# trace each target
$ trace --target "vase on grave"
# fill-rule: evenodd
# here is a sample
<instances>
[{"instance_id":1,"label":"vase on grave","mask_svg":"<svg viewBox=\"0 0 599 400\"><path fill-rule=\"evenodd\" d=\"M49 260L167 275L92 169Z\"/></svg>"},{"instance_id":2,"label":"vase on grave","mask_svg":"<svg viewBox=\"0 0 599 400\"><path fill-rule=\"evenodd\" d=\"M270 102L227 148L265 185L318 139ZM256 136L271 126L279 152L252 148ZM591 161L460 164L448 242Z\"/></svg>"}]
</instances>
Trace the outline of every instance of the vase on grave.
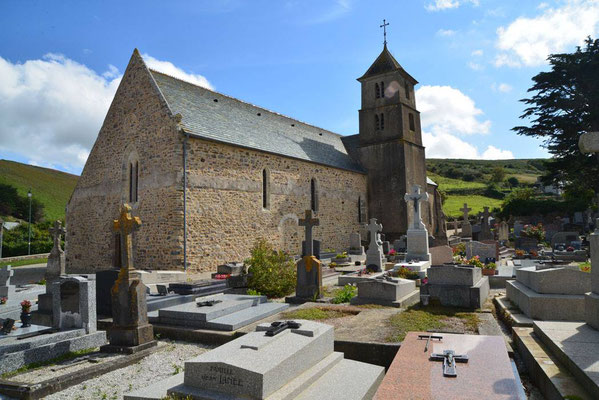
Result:
<instances>
[{"instance_id":1,"label":"vase on grave","mask_svg":"<svg viewBox=\"0 0 599 400\"><path fill-rule=\"evenodd\" d=\"M23 311L20 315L21 322L22 324L21 326L22 328L31 326L31 314L28 310L27 312Z\"/></svg>"}]
</instances>

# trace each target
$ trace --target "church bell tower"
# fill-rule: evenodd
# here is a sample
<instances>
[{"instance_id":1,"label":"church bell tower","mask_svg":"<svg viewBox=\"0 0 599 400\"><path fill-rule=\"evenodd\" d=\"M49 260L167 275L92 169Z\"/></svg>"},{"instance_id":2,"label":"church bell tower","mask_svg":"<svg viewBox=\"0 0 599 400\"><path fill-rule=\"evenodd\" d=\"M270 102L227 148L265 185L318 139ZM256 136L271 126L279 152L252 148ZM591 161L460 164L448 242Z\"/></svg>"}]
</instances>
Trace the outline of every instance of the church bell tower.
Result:
<instances>
[{"instance_id":1,"label":"church bell tower","mask_svg":"<svg viewBox=\"0 0 599 400\"><path fill-rule=\"evenodd\" d=\"M361 108L359 112L359 147L360 161L368 172L368 193L369 217L374 217L383 224L383 232L390 241L397 239L408 230L408 210L403 196L409 192L413 184L419 184L424 192L427 189L425 155L422 139L419 113L416 107L414 87L418 82L401 66L389 51L385 40L384 49L364 75L357 79L361 84ZM428 221L428 210L423 210L423 220Z\"/></svg>"}]
</instances>

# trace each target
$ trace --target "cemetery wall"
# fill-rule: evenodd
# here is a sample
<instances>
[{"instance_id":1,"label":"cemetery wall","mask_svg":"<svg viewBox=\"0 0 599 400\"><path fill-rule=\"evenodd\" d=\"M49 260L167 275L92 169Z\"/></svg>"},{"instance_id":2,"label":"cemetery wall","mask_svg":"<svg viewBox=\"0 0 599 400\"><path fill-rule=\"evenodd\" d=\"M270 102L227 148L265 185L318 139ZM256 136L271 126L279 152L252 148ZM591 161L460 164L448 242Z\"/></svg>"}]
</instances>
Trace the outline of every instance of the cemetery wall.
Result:
<instances>
[{"instance_id":1,"label":"cemetery wall","mask_svg":"<svg viewBox=\"0 0 599 400\"><path fill-rule=\"evenodd\" d=\"M129 179L128 166L130 162L138 161L139 187L138 201L131 203L133 215L141 217L142 227L133 235L135 268L146 269L177 269L183 266L182 235L183 206L181 181L182 171L182 135L177 132L177 123L170 113L166 104L158 94L157 88L136 49L132 57L72 196L67 206L66 221L66 268L68 273L94 272L112 267L115 243L112 221L118 217L121 204L129 200Z\"/></svg>"},{"instance_id":2,"label":"cemetery wall","mask_svg":"<svg viewBox=\"0 0 599 400\"><path fill-rule=\"evenodd\" d=\"M311 208L311 178L316 180L318 203L316 217L320 218L320 226L314 228L314 238L322 242L321 249L333 248L339 251L348 249L350 233L358 231L365 233L358 220L358 207L359 197L366 201L367 191L367 179L366 175L238 147L192 138L190 142L190 154L188 168L188 260L190 268L203 271L214 270L218 264L229 261L242 261L249 256L251 247L258 238L266 238L277 248L296 254L300 254L304 231L297 224L297 218L303 218L305 210ZM268 208L263 208L262 179L265 168L269 177L270 197Z\"/></svg>"}]
</instances>

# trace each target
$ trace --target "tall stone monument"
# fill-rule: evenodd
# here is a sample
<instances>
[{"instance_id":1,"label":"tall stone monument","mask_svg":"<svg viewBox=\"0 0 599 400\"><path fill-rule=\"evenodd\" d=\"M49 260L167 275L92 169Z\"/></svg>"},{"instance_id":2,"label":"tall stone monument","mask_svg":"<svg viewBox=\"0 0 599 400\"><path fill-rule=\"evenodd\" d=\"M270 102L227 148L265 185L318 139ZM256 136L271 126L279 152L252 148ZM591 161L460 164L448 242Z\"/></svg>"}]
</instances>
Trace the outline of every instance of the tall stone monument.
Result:
<instances>
[{"instance_id":1,"label":"tall stone monument","mask_svg":"<svg viewBox=\"0 0 599 400\"><path fill-rule=\"evenodd\" d=\"M0 267L0 298L3 297L10 298L14 296L15 290L15 286L10 284L10 279L14 273L11 266L7 265L8 266Z\"/></svg>"},{"instance_id":2,"label":"tall stone monument","mask_svg":"<svg viewBox=\"0 0 599 400\"><path fill-rule=\"evenodd\" d=\"M312 209L305 211L305 218L298 221L299 226L305 227L305 239L306 249L305 254L297 263L297 274L296 295L293 297L287 297L286 301L290 303L301 303L307 301L318 299L322 297L322 276L321 263L314 255L312 230L314 226L319 226L319 219L314 218Z\"/></svg>"},{"instance_id":3,"label":"tall stone monument","mask_svg":"<svg viewBox=\"0 0 599 400\"><path fill-rule=\"evenodd\" d=\"M489 219L491 215L489 212L489 207L485 206L482 214L481 231L479 235L479 241L488 240L493 240L494 236L490 229L489 220Z\"/></svg>"},{"instance_id":4,"label":"tall stone monument","mask_svg":"<svg viewBox=\"0 0 599 400\"><path fill-rule=\"evenodd\" d=\"M430 261L429 244L428 232L421 218L421 202L428 202L429 196L427 192L421 192L421 187L418 185L412 185L412 193L406 193L404 197L405 201L412 207L413 211L412 216L413 220L407 232L407 248L406 261Z\"/></svg>"},{"instance_id":5,"label":"tall stone monument","mask_svg":"<svg viewBox=\"0 0 599 400\"><path fill-rule=\"evenodd\" d=\"M500 242L504 242L509 240L509 226L507 222L505 221L501 221L498 225L498 239Z\"/></svg>"},{"instance_id":6,"label":"tall stone monument","mask_svg":"<svg viewBox=\"0 0 599 400\"><path fill-rule=\"evenodd\" d=\"M148 324L146 297L146 286L142 283L140 274L134 270L132 250L132 234L141 224L140 217L131 217L131 207L127 204L123 204L119 219L113 221L113 229L120 233L121 267L117 280L111 290L113 326L109 330L109 345L102 347L101 351L114 352L132 353L156 345L154 338L152 325Z\"/></svg>"},{"instance_id":7,"label":"tall stone monument","mask_svg":"<svg viewBox=\"0 0 599 400\"><path fill-rule=\"evenodd\" d=\"M365 226L368 230L370 234L370 241L366 255L366 266L370 269L374 271L378 272L382 271L383 260L383 256L382 243L379 238L379 232L381 232L383 228L382 224L378 224L376 218L371 218L369 223Z\"/></svg>"},{"instance_id":8,"label":"tall stone monument","mask_svg":"<svg viewBox=\"0 0 599 400\"><path fill-rule=\"evenodd\" d=\"M472 236L472 226L470 223L469 219L468 214L472 209L467 207L467 203L464 203L464 207L460 210L463 214L462 230L460 236L460 237L465 238L471 238Z\"/></svg>"}]
</instances>

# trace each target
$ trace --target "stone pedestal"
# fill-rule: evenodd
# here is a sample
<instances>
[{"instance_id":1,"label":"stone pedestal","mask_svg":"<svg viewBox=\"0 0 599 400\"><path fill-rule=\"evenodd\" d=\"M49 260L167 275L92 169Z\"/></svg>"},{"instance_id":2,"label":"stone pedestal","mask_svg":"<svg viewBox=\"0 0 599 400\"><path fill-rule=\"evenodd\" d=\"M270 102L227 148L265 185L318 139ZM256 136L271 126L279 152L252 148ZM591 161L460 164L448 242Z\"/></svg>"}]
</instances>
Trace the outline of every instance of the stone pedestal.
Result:
<instances>
[{"instance_id":1,"label":"stone pedestal","mask_svg":"<svg viewBox=\"0 0 599 400\"><path fill-rule=\"evenodd\" d=\"M472 236L472 225L468 222L463 220L461 229L460 237L465 238L471 238Z\"/></svg>"},{"instance_id":2,"label":"stone pedestal","mask_svg":"<svg viewBox=\"0 0 599 400\"><path fill-rule=\"evenodd\" d=\"M428 234L427 230L423 228L424 229L409 229L407 233L407 248L406 261L429 261L430 263L431 257L429 251L429 247Z\"/></svg>"},{"instance_id":3,"label":"stone pedestal","mask_svg":"<svg viewBox=\"0 0 599 400\"><path fill-rule=\"evenodd\" d=\"M434 266L428 269L428 284L421 286L420 295L429 295L431 300L437 300L441 305L455 307L476 309L482 307L489 293L489 284L488 277L483 277L480 268L466 266L448 265L442 266Z\"/></svg>"},{"instance_id":4,"label":"stone pedestal","mask_svg":"<svg viewBox=\"0 0 599 400\"><path fill-rule=\"evenodd\" d=\"M376 246L369 246L366 255L366 260L365 265L370 268L376 272L382 271L383 259L383 255L382 251L378 245Z\"/></svg>"},{"instance_id":5,"label":"stone pedestal","mask_svg":"<svg viewBox=\"0 0 599 400\"><path fill-rule=\"evenodd\" d=\"M290 303L301 303L321 298L322 296L322 266L320 261L314 256L305 256L297 262L297 276L296 295L293 297L287 297L286 301Z\"/></svg>"},{"instance_id":6,"label":"stone pedestal","mask_svg":"<svg viewBox=\"0 0 599 400\"><path fill-rule=\"evenodd\" d=\"M415 281L406 279L395 278L387 279L370 279L357 283L358 291L358 295L350 300L351 305L372 304L376 304L391 307L406 307L418 303L420 298L419 293L415 285Z\"/></svg>"}]
</instances>

